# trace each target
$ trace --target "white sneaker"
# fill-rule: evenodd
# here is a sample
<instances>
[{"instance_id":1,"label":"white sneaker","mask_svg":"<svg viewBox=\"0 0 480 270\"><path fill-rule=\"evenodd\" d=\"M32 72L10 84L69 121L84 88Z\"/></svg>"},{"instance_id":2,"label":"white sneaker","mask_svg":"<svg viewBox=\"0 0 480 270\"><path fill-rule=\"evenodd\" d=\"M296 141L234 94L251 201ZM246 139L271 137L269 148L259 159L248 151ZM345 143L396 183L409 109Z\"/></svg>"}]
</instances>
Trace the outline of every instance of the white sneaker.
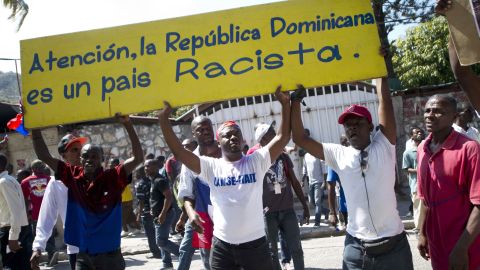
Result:
<instances>
[{"instance_id":1,"label":"white sneaker","mask_svg":"<svg viewBox=\"0 0 480 270\"><path fill-rule=\"evenodd\" d=\"M128 236L134 236L142 232L138 229L132 229L130 233L128 233Z\"/></svg>"},{"instance_id":2,"label":"white sneaker","mask_svg":"<svg viewBox=\"0 0 480 270\"><path fill-rule=\"evenodd\" d=\"M127 235L130 234L126 231L123 231L123 229L120 236L123 237L129 236Z\"/></svg>"},{"instance_id":3,"label":"white sneaker","mask_svg":"<svg viewBox=\"0 0 480 270\"><path fill-rule=\"evenodd\" d=\"M282 270L291 270L291 268L290 263L286 262L288 263L282 263Z\"/></svg>"}]
</instances>

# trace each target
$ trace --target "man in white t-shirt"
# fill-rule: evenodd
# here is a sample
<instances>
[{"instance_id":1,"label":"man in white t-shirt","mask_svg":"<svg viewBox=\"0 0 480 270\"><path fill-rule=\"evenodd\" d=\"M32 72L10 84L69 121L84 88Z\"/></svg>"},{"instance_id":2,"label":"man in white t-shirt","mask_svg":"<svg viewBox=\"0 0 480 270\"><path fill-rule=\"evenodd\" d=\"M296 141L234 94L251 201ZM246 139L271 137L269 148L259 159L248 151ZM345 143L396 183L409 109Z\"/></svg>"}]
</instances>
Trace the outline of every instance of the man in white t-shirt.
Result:
<instances>
[{"instance_id":1,"label":"man in white t-shirt","mask_svg":"<svg viewBox=\"0 0 480 270\"><path fill-rule=\"evenodd\" d=\"M374 129L371 115L366 107L359 105L350 105L341 115L338 122L344 126L346 135L351 146L347 147L338 144L320 143L305 135L301 115L300 102L306 91L298 90L292 97L292 129L293 139L295 143L317 158L325 160L328 166L337 172L341 179L345 194L349 212L346 238L343 256L343 269L377 269L406 270L413 269L412 254L397 210L396 199L394 190L396 154L395 150L396 134L394 112L386 77L377 81L377 93L379 101L378 117L379 121L379 129L370 141L370 134Z\"/></svg>"},{"instance_id":2,"label":"man in white t-shirt","mask_svg":"<svg viewBox=\"0 0 480 270\"><path fill-rule=\"evenodd\" d=\"M210 197L213 207L213 220L214 226L210 265L212 270L235 269L253 270L258 269L272 269L272 263L265 234L262 197L263 193L263 181L265 174L271 165L271 161L277 159L290 139L290 102L288 94L280 91L280 86L275 93L282 106L282 122L278 134L269 144L250 155L244 156L242 152L243 146L243 137L239 126L233 121L228 121L221 125L217 131L217 137L222 153L222 158L200 157L184 149L173 131L168 118L172 110L169 104L165 102L165 107L159 114L160 125L166 142L179 161L201 178L207 181L210 188Z\"/></svg>"},{"instance_id":3,"label":"man in white t-shirt","mask_svg":"<svg viewBox=\"0 0 480 270\"><path fill-rule=\"evenodd\" d=\"M453 125L451 126L455 129L454 130L460 133L465 135L471 139L480 142L480 135L479 130L474 127L468 125L473 122L474 115L474 111L468 104L467 106L463 106L458 109L457 116Z\"/></svg>"}]
</instances>

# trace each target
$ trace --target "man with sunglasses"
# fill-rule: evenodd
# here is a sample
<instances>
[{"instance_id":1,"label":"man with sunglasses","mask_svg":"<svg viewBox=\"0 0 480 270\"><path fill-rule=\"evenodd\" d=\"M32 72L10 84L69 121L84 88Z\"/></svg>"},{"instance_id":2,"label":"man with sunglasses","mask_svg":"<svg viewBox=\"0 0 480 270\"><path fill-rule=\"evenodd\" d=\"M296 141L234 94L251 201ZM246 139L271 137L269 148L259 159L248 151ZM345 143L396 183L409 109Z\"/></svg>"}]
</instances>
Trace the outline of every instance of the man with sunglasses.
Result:
<instances>
[{"instance_id":1,"label":"man with sunglasses","mask_svg":"<svg viewBox=\"0 0 480 270\"><path fill-rule=\"evenodd\" d=\"M53 180L48 182L40 209L34 242L32 246L33 252L32 256L30 260L31 266L34 270L39 269L39 259L41 255L41 252L46 250L48 244L47 241L50 237L57 220L59 214L64 225L65 223L68 195L68 188L59 180ZM58 152L64 161L70 164L80 166L80 152L83 144L84 144L89 140L85 137L77 137L72 134L67 134L62 138L58 144ZM71 269L75 269L76 255L78 252L78 247L67 244L67 252L69 259ZM54 264L56 260L50 260L49 264L50 266ZM53 259L58 258L58 254L53 254Z\"/></svg>"},{"instance_id":2,"label":"man with sunglasses","mask_svg":"<svg viewBox=\"0 0 480 270\"><path fill-rule=\"evenodd\" d=\"M292 117L291 117L293 141L298 145L314 156L325 161L329 167L336 171L341 178L346 198L349 212L346 238L343 256L343 269L377 269L406 270L413 269L412 254L404 231L404 227L398 213L394 189L396 154L395 149L396 131L393 107L386 78L377 79L377 84L379 129L370 140L370 134L374 129L372 122L372 116L366 107L359 105L351 105L340 115L338 122L344 126L346 135L350 143L350 147L329 143L320 143L305 135L301 115L300 103L305 94L305 90L297 90L292 97Z\"/></svg>"}]
</instances>

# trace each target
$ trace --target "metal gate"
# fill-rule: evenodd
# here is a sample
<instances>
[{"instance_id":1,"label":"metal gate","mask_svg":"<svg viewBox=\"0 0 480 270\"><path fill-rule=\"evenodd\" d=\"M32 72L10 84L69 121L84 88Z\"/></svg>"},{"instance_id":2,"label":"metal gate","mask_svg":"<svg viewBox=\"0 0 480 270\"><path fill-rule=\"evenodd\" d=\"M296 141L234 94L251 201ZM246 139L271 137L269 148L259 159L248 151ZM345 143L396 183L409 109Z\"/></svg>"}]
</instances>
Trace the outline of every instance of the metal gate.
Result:
<instances>
[{"instance_id":1,"label":"metal gate","mask_svg":"<svg viewBox=\"0 0 480 270\"><path fill-rule=\"evenodd\" d=\"M378 106L378 102L375 87L369 83L357 82L359 83L342 84L320 87L307 90L307 96L305 99L306 106L302 106L302 117L305 127L310 129L312 138L321 142L331 142L338 143L341 134L343 134L343 127L337 123L337 119L344 109L351 104L361 104L369 108L372 114L373 123L377 126L378 120L377 112ZM259 96L240 98L222 102L200 113L210 118L216 130L224 121L233 120L239 124L243 133L244 141L247 145L252 146L256 144L254 140L254 126L259 122L270 123L274 120L278 123L280 122L281 105L275 100L273 94ZM288 144L293 145L293 141Z\"/></svg>"}]
</instances>

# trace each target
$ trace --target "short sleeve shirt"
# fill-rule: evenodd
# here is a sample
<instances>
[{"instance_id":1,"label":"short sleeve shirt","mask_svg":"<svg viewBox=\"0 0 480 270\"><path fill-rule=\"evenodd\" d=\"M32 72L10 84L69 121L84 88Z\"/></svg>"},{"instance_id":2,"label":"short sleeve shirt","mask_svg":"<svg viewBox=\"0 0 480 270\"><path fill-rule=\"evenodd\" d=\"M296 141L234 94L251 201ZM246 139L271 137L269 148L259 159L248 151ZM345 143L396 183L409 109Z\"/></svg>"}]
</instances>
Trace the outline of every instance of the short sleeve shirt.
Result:
<instances>
[{"instance_id":1,"label":"short sleeve shirt","mask_svg":"<svg viewBox=\"0 0 480 270\"><path fill-rule=\"evenodd\" d=\"M412 147L404 151L403 156L402 169L417 169L417 147ZM410 189L412 194L417 192L417 174L415 173L407 173L407 177L408 175Z\"/></svg>"},{"instance_id":2,"label":"short sleeve shirt","mask_svg":"<svg viewBox=\"0 0 480 270\"><path fill-rule=\"evenodd\" d=\"M429 248L433 269L448 269L448 258L451 251L463 232L474 205L480 205L480 144L453 130L436 153L432 154L429 147L432 138L430 134L426 140L419 145L418 152L418 197L423 199L428 208L425 225L427 237L429 241ZM469 248L470 269L478 269L480 265L480 238L479 235Z\"/></svg>"},{"instance_id":3,"label":"short sleeve shirt","mask_svg":"<svg viewBox=\"0 0 480 270\"><path fill-rule=\"evenodd\" d=\"M151 179L150 201L151 212L152 212L154 217L158 216L161 212L163 208L164 204L165 197L163 193L167 190L171 189L170 188L169 183L167 179L159 175L153 179Z\"/></svg>"},{"instance_id":4,"label":"short sleeve shirt","mask_svg":"<svg viewBox=\"0 0 480 270\"><path fill-rule=\"evenodd\" d=\"M125 186L129 184L129 180L122 164L112 169L102 171L93 181L89 182L85 179L84 174L83 167L75 166L59 161L56 178L61 180L68 189L68 197L67 212L65 226L65 243L79 247L80 252L85 252L89 254L95 254L113 251L120 248L121 218L121 195Z\"/></svg>"},{"instance_id":5,"label":"short sleeve shirt","mask_svg":"<svg viewBox=\"0 0 480 270\"><path fill-rule=\"evenodd\" d=\"M293 199L292 186L288 178L289 177L288 172L293 168L293 164L287 154L282 153L272 165L266 173L263 182L263 206L266 213L290 209L293 209Z\"/></svg>"},{"instance_id":6,"label":"short sleeve shirt","mask_svg":"<svg viewBox=\"0 0 480 270\"><path fill-rule=\"evenodd\" d=\"M146 177L142 177L144 178L139 179L135 187L136 193L135 195L138 200L143 202L143 209L141 209L141 213L144 214L148 214L150 211L150 198L151 180Z\"/></svg>"},{"instance_id":7,"label":"short sleeve shirt","mask_svg":"<svg viewBox=\"0 0 480 270\"><path fill-rule=\"evenodd\" d=\"M24 179L23 178L21 185L23 194L26 199L28 199L31 205L31 213L33 221L37 221L38 219L40 209L44 194L48 183L50 179L50 176L44 175L32 175Z\"/></svg>"},{"instance_id":8,"label":"short sleeve shirt","mask_svg":"<svg viewBox=\"0 0 480 270\"><path fill-rule=\"evenodd\" d=\"M207 181L210 188L210 197L213 207L214 236L230 244L239 244L255 240L265 236L262 201L263 187L263 180L265 175L271 164L269 152L267 148L262 148L250 155L244 156L239 160L234 162L229 162L222 158L218 159L202 156L200 157L201 171L199 177Z\"/></svg>"},{"instance_id":9,"label":"short sleeve shirt","mask_svg":"<svg viewBox=\"0 0 480 270\"><path fill-rule=\"evenodd\" d=\"M369 146L364 151L368 152L367 168L365 171L365 177L362 176L362 170L360 165L362 152L352 147L346 147L336 144L332 144L324 143L323 146L326 164L337 172L342 182L348 208L349 221L347 227L347 232L351 235L360 239L367 240L373 240L385 237L390 237L401 233L405 229L398 213L395 192L394 193L396 156L395 145L391 144L382 132L378 130L375 134Z\"/></svg>"}]
</instances>

